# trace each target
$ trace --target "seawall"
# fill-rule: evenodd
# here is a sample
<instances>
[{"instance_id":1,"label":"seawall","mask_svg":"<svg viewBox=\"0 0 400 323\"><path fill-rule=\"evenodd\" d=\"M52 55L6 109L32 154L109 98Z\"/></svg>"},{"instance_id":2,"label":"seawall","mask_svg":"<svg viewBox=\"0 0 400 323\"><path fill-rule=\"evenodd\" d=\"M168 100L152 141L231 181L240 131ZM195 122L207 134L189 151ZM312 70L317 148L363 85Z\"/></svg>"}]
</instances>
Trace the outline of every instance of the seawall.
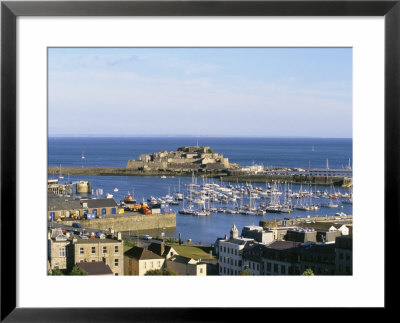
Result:
<instances>
[{"instance_id":1,"label":"seawall","mask_svg":"<svg viewBox=\"0 0 400 323\"><path fill-rule=\"evenodd\" d=\"M62 221L67 225L72 225L72 222L76 222L81 223L83 228L87 228L101 230L107 230L111 228L116 231L128 231L156 229L169 228L176 227L176 213L165 213L161 214L153 214L145 215L141 214L129 215L119 215L111 217L89 220L84 220Z\"/></svg>"},{"instance_id":2,"label":"seawall","mask_svg":"<svg viewBox=\"0 0 400 323\"><path fill-rule=\"evenodd\" d=\"M307 184L329 185L331 184L339 186L346 184L352 185L352 181L343 177L328 177L316 176L294 175L268 175L264 174L256 175L225 171L209 171L205 172L195 172L195 175L199 177L218 178L222 181L232 183L236 182L269 183L277 182L284 183ZM123 167L63 167L62 170L63 174L94 176L187 176L191 177L193 172L167 170L163 171L159 170L136 170ZM48 167L48 174L59 174L59 167Z\"/></svg>"}]
</instances>

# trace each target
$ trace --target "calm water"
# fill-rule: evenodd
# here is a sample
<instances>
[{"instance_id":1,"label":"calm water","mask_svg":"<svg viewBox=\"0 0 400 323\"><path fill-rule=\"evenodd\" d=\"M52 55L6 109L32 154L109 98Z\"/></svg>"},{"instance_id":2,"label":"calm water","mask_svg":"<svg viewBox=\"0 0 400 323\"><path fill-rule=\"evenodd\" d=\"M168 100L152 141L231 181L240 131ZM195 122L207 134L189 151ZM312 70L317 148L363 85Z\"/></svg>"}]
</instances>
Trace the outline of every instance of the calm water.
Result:
<instances>
[{"instance_id":1,"label":"calm water","mask_svg":"<svg viewBox=\"0 0 400 323\"><path fill-rule=\"evenodd\" d=\"M229 161L245 165L256 163L266 165L296 167L308 167L309 163L314 167L325 167L327 157L331 168L347 165L352 156L352 139L297 139L205 138L199 138L199 145L207 145L231 160ZM49 166L82 166L82 151L86 157L84 166L107 166L124 167L128 159L133 158L137 159L139 154L156 152L164 149L170 151L184 145L196 145L196 138L49 138ZM200 217L177 214L177 228L165 230L161 228L147 232L152 235L158 235L164 231L167 236L178 237L180 232L184 240L191 238L193 242L212 243L219 237L229 234L230 227L235 223L240 232L244 225L258 224L261 219L278 219L286 217L307 216L331 216L338 212L352 214L352 205L339 203L339 208L321 208L317 211L307 212L294 210L292 214L269 214L262 216L255 216L235 214L213 213L208 217ZM151 196L161 197L178 191L186 193L186 185L193 180L187 177L170 177L163 179L159 177L107 176L69 176L64 174L64 181L88 180L92 182L93 190L102 189L104 194L109 193L114 194L114 198L118 203L128 192L133 194L138 201L145 200ZM322 191L330 187L311 187L314 191L318 189ZM324 198L313 201L319 204L327 202ZM293 184L292 191L298 191L301 187ZM181 206L171 206L176 212L183 207ZM265 188L266 184L252 184L256 186ZM216 208L227 204L215 204ZM202 179L197 179L198 184L202 184ZM214 183L221 184L218 180L214 179ZM114 192L114 188L118 188L119 192ZM338 188L343 193L347 190ZM297 203L293 198L293 204Z\"/></svg>"},{"instance_id":2,"label":"calm water","mask_svg":"<svg viewBox=\"0 0 400 323\"><path fill-rule=\"evenodd\" d=\"M186 137L178 138L162 138L49 138L48 144L49 154L49 166L94 166L126 167L128 159L138 159L140 154L158 152L162 150L172 151L181 146L195 146L197 142L201 146L209 146L216 152L223 154L232 163L237 163L241 165L262 164L266 166L304 167L326 168L326 159L328 159L330 168L340 168L347 165L352 157L352 139L294 138L190 138ZM85 159L81 158L83 152Z\"/></svg>"}]
</instances>

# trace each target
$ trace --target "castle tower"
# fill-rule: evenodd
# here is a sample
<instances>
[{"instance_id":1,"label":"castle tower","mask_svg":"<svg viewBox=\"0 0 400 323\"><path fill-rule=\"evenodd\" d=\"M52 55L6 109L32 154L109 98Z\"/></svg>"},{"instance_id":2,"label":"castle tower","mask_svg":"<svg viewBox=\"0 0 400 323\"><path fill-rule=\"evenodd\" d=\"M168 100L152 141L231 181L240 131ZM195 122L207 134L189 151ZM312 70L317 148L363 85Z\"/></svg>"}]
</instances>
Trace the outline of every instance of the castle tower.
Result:
<instances>
[{"instance_id":1,"label":"castle tower","mask_svg":"<svg viewBox=\"0 0 400 323\"><path fill-rule=\"evenodd\" d=\"M230 238L238 238L239 234L238 230L235 224L234 224L230 232Z\"/></svg>"}]
</instances>

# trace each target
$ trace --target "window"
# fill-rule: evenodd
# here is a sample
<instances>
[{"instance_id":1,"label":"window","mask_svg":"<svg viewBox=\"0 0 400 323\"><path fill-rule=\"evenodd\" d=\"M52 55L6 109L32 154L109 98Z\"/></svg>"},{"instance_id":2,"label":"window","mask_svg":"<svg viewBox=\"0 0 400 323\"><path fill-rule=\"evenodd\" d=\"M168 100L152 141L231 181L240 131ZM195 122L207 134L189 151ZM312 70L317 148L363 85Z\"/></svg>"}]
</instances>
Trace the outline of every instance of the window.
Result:
<instances>
[{"instance_id":1,"label":"window","mask_svg":"<svg viewBox=\"0 0 400 323\"><path fill-rule=\"evenodd\" d=\"M114 259L114 265L115 267L119 266L119 259Z\"/></svg>"},{"instance_id":2,"label":"window","mask_svg":"<svg viewBox=\"0 0 400 323\"><path fill-rule=\"evenodd\" d=\"M203 273L203 268L200 268L200 273Z\"/></svg>"},{"instance_id":3,"label":"window","mask_svg":"<svg viewBox=\"0 0 400 323\"><path fill-rule=\"evenodd\" d=\"M261 269L260 268L260 265L258 263L257 265L257 270Z\"/></svg>"},{"instance_id":4,"label":"window","mask_svg":"<svg viewBox=\"0 0 400 323\"><path fill-rule=\"evenodd\" d=\"M96 253L96 248L94 245L91 249L91 253L93 254Z\"/></svg>"},{"instance_id":5,"label":"window","mask_svg":"<svg viewBox=\"0 0 400 323\"><path fill-rule=\"evenodd\" d=\"M61 248L59 250L59 256L61 257L65 257L66 255L66 251L65 247Z\"/></svg>"},{"instance_id":6,"label":"window","mask_svg":"<svg viewBox=\"0 0 400 323\"><path fill-rule=\"evenodd\" d=\"M350 254L346 254L346 260L350 260Z\"/></svg>"},{"instance_id":7,"label":"window","mask_svg":"<svg viewBox=\"0 0 400 323\"><path fill-rule=\"evenodd\" d=\"M55 263L54 267L56 268L54 269L59 269L59 264L57 263Z\"/></svg>"},{"instance_id":8,"label":"window","mask_svg":"<svg viewBox=\"0 0 400 323\"><path fill-rule=\"evenodd\" d=\"M119 246L115 246L114 251L116 253L118 253L119 248L117 247Z\"/></svg>"},{"instance_id":9,"label":"window","mask_svg":"<svg viewBox=\"0 0 400 323\"><path fill-rule=\"evenodd\" d=\"M339 259L343 259L343 253L339 253Z\"/></svg>"},{"instance_id":10,"label":"window","mask_svg":"<svg viewBox=\"0 0 400 323\"><path fill-rule=\"evenodd\" d=\"M271 271L271 263L267 263L267 271Z\"/></svg>"},{"instance_id":11,"label":"window","mask_svg":"<svg viewBox=\"0 0 400 323\"><path fill-rule=\"evenodd\" d=\"M274 272L277 273L278 273L278 264L274 264Z\"/></svg>"},{"instance_id":12,"label":"window","mask_svg":"<svg viewBox=\"0 0 400 323\"><path fill-rule=\"evenodd\" d=\"M105 246L103 246L103 253L107 253L107 247Z\"/></svg>"},{"instance_id":13,"label":"window","mask_svg":"<svg viewBox=\"0 0 400 323\"><path fill-rule=\"evenodd\" d=\"M286 267L282 265L281 266L281 274L286 274Z\"/></svg>"},{"instance_id":14,"label":"window","mask_svg":"<svg viewBox=\"0 0 400 323\"><path fill-rule=\"evenodd\" d=\"M118 273L113 274L116 276L118 276Z\"/></svg>"},{"instance_id":15,"label":"window","mask_svg":"<svg viewBox=\"0 0 400 323\"><path fill-rule=\"evenodd\" d=\"M237 249L235 249L235 255L237 255Z\"/></svg>"},{"instance_id":16,"label":"window","mask_svg":"<svg viewBox=\"0 0 400 323\"><path fill-rule=\"evenodd\" d=\"M80 247L80 253L81 255L84 254L84 248L82 247Z\"/></svg>"},{"instance_id":17,"label":"window","mask_svg":"<svg viewBox=\"0 0 400 323\"><path fill-rule=\"evenodd\" d=\"M240 259L239 261L239 267L243 266L242 265L242 261Z\"/></svg>"}]
</instances>

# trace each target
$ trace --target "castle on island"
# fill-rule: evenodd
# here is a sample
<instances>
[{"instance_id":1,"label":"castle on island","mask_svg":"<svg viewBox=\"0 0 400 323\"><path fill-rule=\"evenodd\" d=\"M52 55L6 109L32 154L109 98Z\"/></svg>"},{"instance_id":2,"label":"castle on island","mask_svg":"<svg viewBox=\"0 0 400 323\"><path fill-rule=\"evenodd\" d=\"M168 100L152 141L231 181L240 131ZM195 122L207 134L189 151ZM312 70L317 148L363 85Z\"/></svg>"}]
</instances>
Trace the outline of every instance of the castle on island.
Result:
<instances>
[{"instance_id":1,"label":"castle on island","mask_svg":"<svg viewBox=\"0 0 400 323\"><path fill-rule=\"evenodd\" d=\"M225 170L230 168L229 160L221 154L215 153L209 146L183 146L174 151L169 152L165 150L150 154L141 154L137 160L128 160L127 168L146 171L147 170L152 171L159 170L182 171L212 171Z\"/></svg>"}]
</instances>

